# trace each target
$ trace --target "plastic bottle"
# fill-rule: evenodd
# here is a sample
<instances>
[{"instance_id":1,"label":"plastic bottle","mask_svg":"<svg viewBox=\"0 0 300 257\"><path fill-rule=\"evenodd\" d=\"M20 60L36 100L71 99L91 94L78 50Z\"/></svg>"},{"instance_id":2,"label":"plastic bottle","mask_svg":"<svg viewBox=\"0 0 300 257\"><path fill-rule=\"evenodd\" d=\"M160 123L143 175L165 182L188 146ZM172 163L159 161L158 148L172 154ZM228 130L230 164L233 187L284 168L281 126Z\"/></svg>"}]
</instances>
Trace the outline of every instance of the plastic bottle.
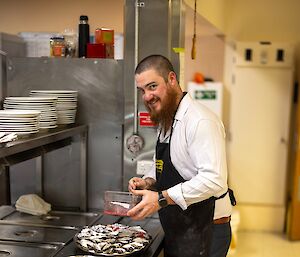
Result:
<instances>
[{"instance_id":1,"label":"plastic bottle","mask_svg":"<svg viewBox=\"0 0 300 257\"><path fill-rule=\"evenodd\" d=\"M89 31L88 16L82 15L80 16L79 29L79 33L78 52L78 57L86 57L87 49L87 43L89 43Z\"/></svg>"}]
</instances>

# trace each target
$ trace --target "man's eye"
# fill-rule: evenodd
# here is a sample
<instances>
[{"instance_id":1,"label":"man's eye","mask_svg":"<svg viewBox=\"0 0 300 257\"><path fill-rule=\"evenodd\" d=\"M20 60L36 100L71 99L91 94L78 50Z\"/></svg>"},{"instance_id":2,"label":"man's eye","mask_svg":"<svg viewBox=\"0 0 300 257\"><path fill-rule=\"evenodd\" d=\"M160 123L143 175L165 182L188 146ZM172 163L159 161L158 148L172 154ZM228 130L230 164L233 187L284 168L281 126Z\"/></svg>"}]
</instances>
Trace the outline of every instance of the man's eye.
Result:
<instances>
[{"instance_id":1,"label":"man's eye","mask_svg":"<svg viewBox=\"0 0 300 257\"><path fill-rule=\"evenodd\" d=\"M156 89L157 85L155 84L151 84L150 86L149 84L149 89L152 90Z\"/></svg>"}]
</instances>

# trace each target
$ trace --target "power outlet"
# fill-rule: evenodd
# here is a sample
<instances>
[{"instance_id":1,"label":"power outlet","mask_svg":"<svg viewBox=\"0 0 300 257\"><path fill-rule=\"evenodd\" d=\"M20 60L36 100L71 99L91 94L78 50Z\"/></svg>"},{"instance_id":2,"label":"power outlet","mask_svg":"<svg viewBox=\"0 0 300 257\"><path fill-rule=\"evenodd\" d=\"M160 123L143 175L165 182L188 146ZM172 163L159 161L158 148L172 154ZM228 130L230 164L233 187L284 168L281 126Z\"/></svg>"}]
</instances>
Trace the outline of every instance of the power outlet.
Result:
<instances>
[{"instance_id":1,"label":"power outlet","mask_svg":"<svg viewBox=\"0 0 300 257\"><path fill-rule=\"evenodd\" d=\"M153 163L153 161L145 160L141 160L143 161L137 161L137 169L136 173L139 175L143 175L147 173L152 167Z\"/></svg>"}]
</instances>

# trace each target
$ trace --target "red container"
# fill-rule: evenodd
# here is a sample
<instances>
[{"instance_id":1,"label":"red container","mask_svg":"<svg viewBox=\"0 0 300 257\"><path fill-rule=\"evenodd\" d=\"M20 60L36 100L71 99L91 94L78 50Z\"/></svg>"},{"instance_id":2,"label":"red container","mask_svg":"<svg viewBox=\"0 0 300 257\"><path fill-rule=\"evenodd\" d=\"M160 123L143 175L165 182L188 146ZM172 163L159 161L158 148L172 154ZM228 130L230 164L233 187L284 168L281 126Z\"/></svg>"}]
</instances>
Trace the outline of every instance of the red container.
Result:
<instances>
[{"instance_id":1,"label":"red container","mask_svg":"<svg viewBox=\"0 0 300 257\"><path fill-rule=\"evenodd\" d=\"M112 44L105 44L106 54L105 52L106 58L113 59L114 59L114 45Z\"/></svg>"},{"instance_id":2,"label":"red container","mask_svg":"<svg viewBox=\"0 0 300 257\"><path fill-rule=\"evenodd\" d=\"M106 58L106 45L103 43L96 44L88 43L87 46L87 58Z\"/></svg>"}]
</instances>

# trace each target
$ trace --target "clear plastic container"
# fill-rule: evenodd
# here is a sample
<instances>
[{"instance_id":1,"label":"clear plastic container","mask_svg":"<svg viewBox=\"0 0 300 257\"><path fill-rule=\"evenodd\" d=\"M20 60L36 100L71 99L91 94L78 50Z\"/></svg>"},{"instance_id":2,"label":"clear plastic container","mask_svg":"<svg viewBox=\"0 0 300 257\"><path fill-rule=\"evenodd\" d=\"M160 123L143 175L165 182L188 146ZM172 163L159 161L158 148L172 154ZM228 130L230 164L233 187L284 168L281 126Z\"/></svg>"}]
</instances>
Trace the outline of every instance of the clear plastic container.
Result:
<instances>
[{"instance_id":1,"label":"clear plastic container","mask_svg":"<svg viewBox=\"0 0 300 257\"><path fill-rule=\"evenodd\" d=\"M120 216L128 216L127 213L128 211L141 201L141 197L140 196L136 196L129 192L111 191L105 191L104 198L104 213L109 215Z\"/></svg>"}]
</instances>

